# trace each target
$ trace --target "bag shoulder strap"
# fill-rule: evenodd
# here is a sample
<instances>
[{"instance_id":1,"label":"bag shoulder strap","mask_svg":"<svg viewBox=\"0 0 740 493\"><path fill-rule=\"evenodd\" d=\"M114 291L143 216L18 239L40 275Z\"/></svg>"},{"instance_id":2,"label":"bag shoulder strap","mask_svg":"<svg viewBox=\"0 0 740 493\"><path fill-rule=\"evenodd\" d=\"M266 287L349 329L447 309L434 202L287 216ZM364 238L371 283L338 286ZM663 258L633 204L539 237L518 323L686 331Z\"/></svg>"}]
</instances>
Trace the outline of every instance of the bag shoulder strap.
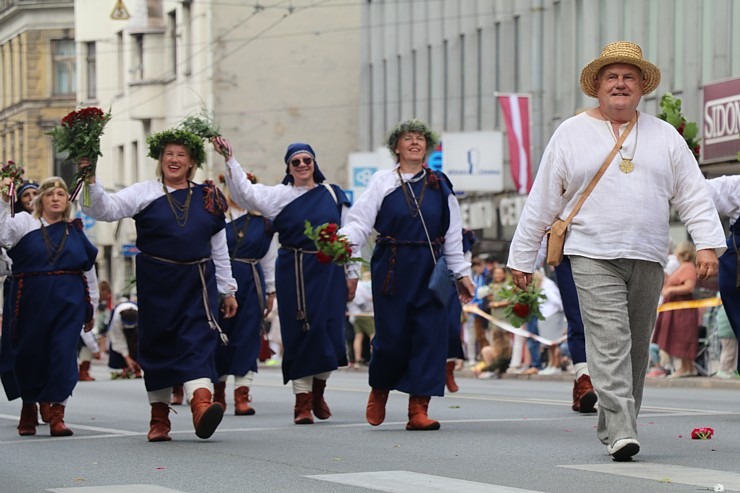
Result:
<instances>
[{"instance_id":1,"label":"bag shoulder strap","mask_svg":"<svg viewBox=\"0 0 740 493\"><path fill-rule=\"evenodd\" d=\"M636 112L633 118L617 140L612 150L596 174L591 181L586 189L581 195L574 208L564 222L564 226L567 227L578 212L585 201L595 187L598 182L604 174L636 123L640 112Z\"/></svg>"},{"instance_id":2,"label":"bag shoulder strap","mask_svg":"<svg viewBox=\"0 0 740 493\"><path fill-rule=\"evenodd\" d=\"M414 192L412 187L403 179L401 175L400 168L396 169L402 187L406 186L408 190L413 198L419 216L429 245L433 260L435 265L437 264L437 257L434 252L433 246L431 240L421 209ZM426 177L422 178L426 180Z\"/></svg>"},{"instance_id":3,"label":"bag shoulder strap","mask_svg":"<svg viewBox=\"0 0 740 493\"><path fill-rule=\"evenodd\" d=\"M330 184L328 184L325 182L322 183L322 184L327 190L331 195L335 202L336 203L338 204L338 199L336 194L333 188Z\"/></svg>"}]
</instances>

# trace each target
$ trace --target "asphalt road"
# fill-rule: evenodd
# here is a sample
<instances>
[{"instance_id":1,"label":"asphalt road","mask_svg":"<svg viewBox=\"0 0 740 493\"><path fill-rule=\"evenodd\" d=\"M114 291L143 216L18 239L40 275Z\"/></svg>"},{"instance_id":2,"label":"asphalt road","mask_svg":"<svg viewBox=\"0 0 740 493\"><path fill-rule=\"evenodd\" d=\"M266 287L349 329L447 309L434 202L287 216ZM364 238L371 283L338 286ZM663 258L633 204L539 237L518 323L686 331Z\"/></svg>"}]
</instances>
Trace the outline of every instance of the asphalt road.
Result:
<instances>
[{"instance_id":1,"label":"asphalt road","mask_svg":"<svg viewBox=\"0 0 740 493\"><path fill-rule=\"evenodd\" d=\"M407 395L391 393L386 423L372 428L363 419L368 390L366 373L358 370L336 371L328 383L327 400L334 414L330 420L297 427L292 422L293 395L276 368L261 369L252 388L254 416L234 417L231 381L227 387L228 414L211 440L200 440L194 435L189 407L178 405L172 418L173 442L147 443L149 409L142 380L109 380L106 368L98 363L92 372L99 380L79 384L68 404L66 422L75 432L73 437L49 438L47 425L40 425L35 437L19 437L16 428L21 403L0 398L0 493L63 492L67 493L356 492L384 491L389 492L511 493L538 492L688 492L721 490L740 492L740 382L712 384L706 379L648 387L639 425L642 450L633 463L613 463L595 436L596 415L580 415L569 410L572 381L567 378L481 380L459 377L460 392L431 400L430 415L443 423L440 431L414 432L405 431ZM691 440L692 429L707 426L716 430L712 440Z\"/></svg>"}]
</instances>

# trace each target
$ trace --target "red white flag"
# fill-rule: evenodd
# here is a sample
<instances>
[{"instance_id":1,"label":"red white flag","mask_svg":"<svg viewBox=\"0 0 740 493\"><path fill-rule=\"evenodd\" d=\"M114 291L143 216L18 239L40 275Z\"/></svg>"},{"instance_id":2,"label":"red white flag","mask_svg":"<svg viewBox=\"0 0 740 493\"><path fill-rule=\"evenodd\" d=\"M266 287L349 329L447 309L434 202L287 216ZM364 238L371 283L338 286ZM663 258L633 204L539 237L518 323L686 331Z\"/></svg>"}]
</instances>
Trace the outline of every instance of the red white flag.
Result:
<instances>
[{"instance_id":1,"label":"red white flag","mask_svg":"<svg viewBox=\"0 0 740 493\"><path fill-rule=\"evenodd\" d=\"M525 195L531 190L533 179L531 169L530 109L530 95L503 94L498 97L505 119L512 177L518 192Z\"/></svg>"}]
</instances>

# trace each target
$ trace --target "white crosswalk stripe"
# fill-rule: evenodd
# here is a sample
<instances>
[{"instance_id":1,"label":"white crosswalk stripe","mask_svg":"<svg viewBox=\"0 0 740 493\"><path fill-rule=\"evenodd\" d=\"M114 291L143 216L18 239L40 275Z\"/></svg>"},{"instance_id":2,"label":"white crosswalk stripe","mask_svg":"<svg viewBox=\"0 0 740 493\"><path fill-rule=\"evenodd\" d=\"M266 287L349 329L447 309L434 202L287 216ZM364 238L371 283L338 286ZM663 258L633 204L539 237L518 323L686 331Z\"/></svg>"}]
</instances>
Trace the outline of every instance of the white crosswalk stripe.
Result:
<instances>
[{"instance_id":1,"label":"white crosswalk stripe","mask_svg":"<svg viewBox=\"0 0 740 493\"><path fill-rule=\"evenodd\" d=\"M319 480L361 487L371 490L393 493L543 493L535 491L463 480L406 471L379 471L373 472L322 475L311 475L306 477Z\"/></svg>"},{"instance_id":2,"label":"white crosswalk stripe","mask_svg":"<svg viewBox=\"0 0 740 493\"><path fill-rule=\"evenodd\" d=\"M698 486L713 492L716 485L722 485L725 491L740 491L740 474L731 472L680 466L675 465L644 462L626 462L624 463L569 465L564 465L559 467L600 473L604 473L639 478L648 479L660 482L666 482Z\"/></svg>"}]
</instances>

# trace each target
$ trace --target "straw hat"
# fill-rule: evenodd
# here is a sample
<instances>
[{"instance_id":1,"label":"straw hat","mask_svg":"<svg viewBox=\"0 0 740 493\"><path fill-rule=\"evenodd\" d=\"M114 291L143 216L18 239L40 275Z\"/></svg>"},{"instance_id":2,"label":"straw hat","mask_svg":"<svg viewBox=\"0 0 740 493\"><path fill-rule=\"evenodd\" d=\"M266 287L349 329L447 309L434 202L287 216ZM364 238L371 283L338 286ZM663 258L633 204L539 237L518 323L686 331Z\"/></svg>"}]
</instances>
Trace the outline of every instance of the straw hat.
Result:
<instances>
[{"instance_id":1,"label":"straw hat","mask_svg":"<svg viewBox=\"0 0 740 493\"><path fill-rule=\"evenodd\" d=\"M603 49L600 56L584 67L581 73L580 80L581 89L586 95L597 98L596 80L601 69L608 65L617 63L634 65L641 70L645 84L643 94L648 94L657 88L660 82L661 76L660 71L657 66L647 61L643 57L642 50L637 44L624 41L618 41L606 45Z\"/></svg>"}]
</instances>

